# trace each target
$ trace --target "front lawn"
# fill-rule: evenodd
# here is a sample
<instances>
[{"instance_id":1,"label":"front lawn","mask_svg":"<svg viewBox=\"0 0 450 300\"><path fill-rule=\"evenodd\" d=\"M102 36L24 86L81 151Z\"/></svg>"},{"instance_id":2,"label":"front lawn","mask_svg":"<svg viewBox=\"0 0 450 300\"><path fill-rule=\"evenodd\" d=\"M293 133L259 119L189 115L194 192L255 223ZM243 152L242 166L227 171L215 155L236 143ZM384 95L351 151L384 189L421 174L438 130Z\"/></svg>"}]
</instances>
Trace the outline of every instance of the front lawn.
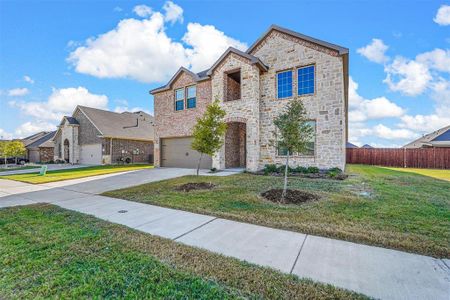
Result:
<instances>
[{"instance_id":1,"label":"front lawn","mask_svg":"<svg viewBox=\"0 0 450 300\"><path fill-rule=\"evenodd\" d=\"M411 173L396 171L374 166L350 165L347 171L351 176L345 181L291 177L288 185L294 189L300 189L318 194L322 200L296 205L282 205L264 200L259 193L270 189L282 187L283 178L242 174L225 177L204 177L188 176L104 193L109 196L218 216L225 218L301 232L390 248L439 257L450 257L450 184L444 181ZM204 181L217 185L214 189L185 192L174 189L184 183Z\"/></svg>"},{"instance_id":2,"label":"front lawn","mask_svg":"<svg viewBox=\"0 0 450 300\"><path fill-rule=\"evenodd\" d=\"M36 184L67 180L88 177L92 176L108 174L113 173L130 171L149 168L153 168L153 166L144 164L136 164L134 165L109 165L99 166L85 167L73 169L59 170L48 171L45 176L40 176L39 173L18 174L14 175L9 175L1 176L0 179L7 179Z\"/></svg>"},{"instance_id":3,"label":"front lawn","mask_svg":"<svg viewBox=\"0 0 450 300\"><path fill-rule=\"evenodd\" d=\"M270 269L256 266L223 256L136 231L122 226L113 224L85 215L46 204L40 204L31 206L0 209L0 299L63 299L67 298L80 299L109 299L113 298L142 299L233 299L237 298L270 299L363 299L363 296L330 286L283 274Z\"/></svg>"},{"instance_id":4,"label":"front lawn","mask_svg":"<svg viewBox=\"0 0 450 300\"><path fill-rule=\"evenodd\" d=\"M430 177L434 178L439 179L450 181L450 170L438 169L429 169L409 168L395 168L387 167L385 168L397 171L413 173Z\"/></svg>"}]
</instances>

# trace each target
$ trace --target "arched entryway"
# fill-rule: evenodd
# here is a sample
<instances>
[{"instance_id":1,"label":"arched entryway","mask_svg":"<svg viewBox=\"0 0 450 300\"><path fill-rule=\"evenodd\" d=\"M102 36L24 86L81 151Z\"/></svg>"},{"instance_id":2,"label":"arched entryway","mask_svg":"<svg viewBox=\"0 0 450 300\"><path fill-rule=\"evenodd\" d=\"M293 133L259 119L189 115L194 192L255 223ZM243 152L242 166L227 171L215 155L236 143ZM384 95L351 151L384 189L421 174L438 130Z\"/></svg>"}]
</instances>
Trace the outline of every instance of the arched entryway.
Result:
<instances>
[{"instance_id":1,"label":"arched entryway","mask_svg":"<svg viewBox=\"0 0 450 300\"><path fill-rule=\"evenodd\" d=\"M242 122L227 122L227 131L225 137L225 168L246 168L246 123Z\"/></svg>"},{"instance_id":2,"label":"arched entryway","mask_svg":"<svg viewBox=\"0 0 450 300\"><path fill-rule=\"evenodd\" d=\"M66 162L70 162L70 155L69 144L70 146L68 139L65 139L64 142L64 159Z\"/></svg>"}]
</instances>

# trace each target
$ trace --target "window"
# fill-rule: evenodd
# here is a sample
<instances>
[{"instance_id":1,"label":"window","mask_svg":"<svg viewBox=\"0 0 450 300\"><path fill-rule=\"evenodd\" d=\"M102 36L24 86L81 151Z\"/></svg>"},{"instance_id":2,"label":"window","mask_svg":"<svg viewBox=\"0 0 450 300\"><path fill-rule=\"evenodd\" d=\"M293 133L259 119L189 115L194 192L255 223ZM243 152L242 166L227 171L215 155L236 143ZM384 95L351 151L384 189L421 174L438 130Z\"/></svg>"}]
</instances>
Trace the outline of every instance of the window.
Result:
<instances>
[{"instance_id":1,"label":"window","mask_svg":"<svg viewBox=\"0 0 450 300\"><path fill-rule=\"evenodd\" d=\"M225 100L223 101L229 101L240 100L241 98L241 72L242 71L239 70L228 73L226 73L226 78L224 88L225 86Z\"/></svg>"},{"instance_id":2,"label":"window","mask_svg":"<svg viewBox=\"0 0 450 300\"><path fill-rule=\"evenodd\" d=\"M187 88L187 103L186 105L188 109L197 107L196 106L196 86L192 86Z\"/></svg>"},{"instance_id":3,"label":"window","mask_svg":"<svg viewBox=\"0 0 450 300\"><path fill-rule=\"evenodd\" d=\"M289 71L281 72L277 74L277 98L280 99L285 98L292 97L292 72L290 69Z\"/></svg>"},{"instance_id":4,"label":"window","mask_svg":"<svg viewBox=\"0 0 450 300\"><path fill-rule=\"evenodd\" d=\"M297 71L298 79L298 95L305 95L314 94L315 84L315 66L313 65L311 66L303 67L298 69Z\"/></svg>"},{"instance_id":5,"label":"window","mask_svg":"<svg viewBox=\"0 0 450 300\"><path fill-rule=\"evenodd\" d=\"M175 90L175 110L178 111L183 110L184 108L184 87L183 89L179 89Z\"/></svg>"},{"instance_id":6,"label":"window","mask_svg":"<svg viewBox=\"0 0 450 300\"><path fill-rule=\"evenodd\" d=\"M301 155L313 156L315 152L315 145L316 125L316 121L308 121L307 124L313 128L313 133L311 139L307 144L306 148L307 148L305 152L301 153ZM286 148L279 145L277 145L277 155L280 156L286 156L287 154L287 150ZM299 153L293 153L293 155L299 155Z\"/></svg>"}]
</instances>

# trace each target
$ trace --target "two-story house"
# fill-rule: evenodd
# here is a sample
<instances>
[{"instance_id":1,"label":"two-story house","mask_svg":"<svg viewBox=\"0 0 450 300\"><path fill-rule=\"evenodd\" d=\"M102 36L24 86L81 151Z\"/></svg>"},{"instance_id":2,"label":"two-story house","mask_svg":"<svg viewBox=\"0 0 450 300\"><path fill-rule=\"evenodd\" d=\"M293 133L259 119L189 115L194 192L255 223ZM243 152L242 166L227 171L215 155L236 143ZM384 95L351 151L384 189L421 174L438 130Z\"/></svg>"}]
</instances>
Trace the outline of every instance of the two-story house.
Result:
<instances>
[{"instance_id":1,"label":"two-story house","mask_svg":"<svg viewBox=\"0 0 450 300\"><path fill-rule=\"evenodd\" d=\"M302 99L315 133L308 150L304 153L295 153L290 161L293 166L316 166L324 169L334 167L344 168L347 132L348 82L348 49L276 26L272 26L245 52L230 48L207 70L196 74L185 68L180 68L167 84L149 92L154 96L155 128L154 153L156 166L179 167L195 167L200 154L190 149L192 130L197 118L203 114L208 104L217 98L226 112L227 129L224 146L215 156L204 159L201 167L221 169L243 167L250 171L262 169L266 164L284 164L286 152L276 146L276 132L273 120L292 99Z\"/></svg>"}]
</instances>

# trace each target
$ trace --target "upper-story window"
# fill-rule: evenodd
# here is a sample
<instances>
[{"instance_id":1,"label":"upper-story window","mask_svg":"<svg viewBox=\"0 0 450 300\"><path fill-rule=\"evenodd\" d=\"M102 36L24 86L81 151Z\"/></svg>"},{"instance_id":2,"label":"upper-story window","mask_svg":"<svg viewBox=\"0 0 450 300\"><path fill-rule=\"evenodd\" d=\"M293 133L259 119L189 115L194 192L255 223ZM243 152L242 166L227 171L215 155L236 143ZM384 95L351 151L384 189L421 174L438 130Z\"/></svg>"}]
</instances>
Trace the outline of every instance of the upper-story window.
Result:
<instances>
[{"instance_id":1,"label":"upper-story window","mask_svg":"<svg viewBox=\"0 0 450 300\"><path fill-rule=\"evenodd\" d=\"M286 71L277 73L277 98L279 99L292 97L292 88L293 84L292 77L292 72L293 71L290 70Z\"/></svg>"},{"instance_id":2,"label":"upper-story window","mask_svg":"<svg viewBox=\"0 0 450 300\"><path fill-rule=\"evenodd\" d=\"M178 111L183 110L184 108L185 93L184 88L180 89L175 90L175 110Z\"/></svg>"},{"instance_id":3,"label":"upper-story window","mask_svg":"<svg viewBox=\"0 0 450 300\"><path fill-rule=\"evenodd\" d=\"M315 90L315 67L316 66L313 65L309 66L300 68L297 70L298 80L298 94L299 96L304 95L314 94Z\"/></svg>"},{"instance_id":4,"label":"upper-story window","mask_svg":"<svg viewBox=\"0 0 450 300\"><path fill-rule=\"evenodd\" d=\"M187 87L187 102L186 106L188 109L197 107L196 106L196 86L189 86L191 87Z\"/></svg>"}]
</instances>

